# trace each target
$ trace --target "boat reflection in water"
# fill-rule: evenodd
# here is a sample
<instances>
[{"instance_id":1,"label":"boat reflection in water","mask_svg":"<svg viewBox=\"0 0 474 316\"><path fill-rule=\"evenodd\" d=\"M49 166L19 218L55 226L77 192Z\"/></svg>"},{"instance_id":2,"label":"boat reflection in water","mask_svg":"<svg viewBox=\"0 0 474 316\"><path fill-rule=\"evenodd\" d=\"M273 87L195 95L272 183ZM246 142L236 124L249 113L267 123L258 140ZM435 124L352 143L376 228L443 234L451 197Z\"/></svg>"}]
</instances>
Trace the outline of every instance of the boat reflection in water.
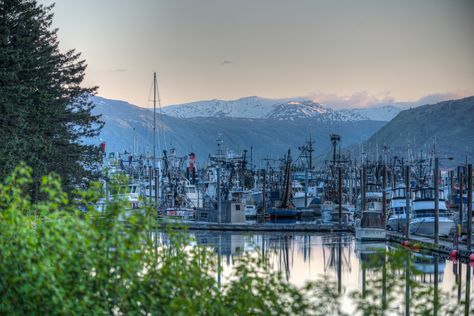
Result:
<instances>
[{"instance_id":1,"label":"boat reflection in water","mask_svg":"<svg viewBox=\"0 0 474 316\"><path fill-rule=\"evenodd\" d=\"M389 270L391 263L387 254L382 252L388 248L390 252L394 250L382 242L357 242L352 234L297 233L275 232L256 233L205 231L192 231L187 233L195 240L194 244L208 247L215 253L222 270L218 269L216 277L219 284L224 283L231 274L236 263L244 253L252 255L258 254L266 258L270 269L281 272L288 281L298 286L302 286L308 281L314 281L326 276L336 284L339 292L342 296L342 307L345 312L352 313L355 309L355 304L349 293L356 291L364 296L373 280L380 280L381 288L375 291L377 303L381 306L394 305L390 301L387 275L394 275ZM406 285L405 294L401 293L396 298L396 310L393 314L403 314L403 310L414 313L415 305L419 303L413 293L413 282L423 287L434 286L434 295L438 297L438 291L443 291L449 294L449 304L463 304L471 299L472 283L472 268L464 263L451 261L429 254L414 253L406 256L407 263L395 274ZM169 239L165 233L159 233L161 242L168 243ZM463 308L471 309L469 301ZM417 272L403 267L412 266ZM389 310L387 315L393 313Z\"/></svg>"},{"instance_id":2,"label":"boat reflection in water","mask_svg":"<svg viewBox=\"0 0 474 316\"><path fill-rule=\"evenodd\" d=\"M444 274L446 263L446 259L433 255L429 254L413 253L412 258L414 267L419 274L415 275L414 278L416 281L427 284L433 284L436 282L440 283L443 282Z\"/></svg>"}]
</instances>

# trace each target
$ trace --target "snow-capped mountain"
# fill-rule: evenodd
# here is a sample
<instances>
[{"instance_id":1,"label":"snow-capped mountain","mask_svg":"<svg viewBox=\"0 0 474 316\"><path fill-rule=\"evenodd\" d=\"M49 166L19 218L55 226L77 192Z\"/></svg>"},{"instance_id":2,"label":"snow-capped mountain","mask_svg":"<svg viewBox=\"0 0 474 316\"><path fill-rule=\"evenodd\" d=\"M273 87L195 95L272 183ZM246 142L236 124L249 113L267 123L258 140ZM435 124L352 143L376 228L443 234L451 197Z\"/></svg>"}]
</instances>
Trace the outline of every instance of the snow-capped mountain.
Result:
<instances>
[{"instance_id":1,"label":"snow-capped mountain","mask_svg":"<svg viewBox=\"0 0 474 316\"><path fill-rule=\"evenodd\" d=\"M164 149L176 148L182 154L193 152L204 161L209 154L215 152L216 139L221 136L227 148L237 153L253 147L254 162L266 157L279 157L287 152L289 147L294 154L299 152L298 147L302 145L307 138L317 139L319 144L315 148L315 155L320 154L331 146L329 135L335 133L341 135L343 146L360 143L367 140L372 134L385 125L385 122L373 121L361 121L339 122L335 124L329 118L335 111L302 100L281 102L265 113L267 119L259 119L231 117L201 117L179 118L163 114L157 116L157 142L159 154ZM150 153L153 142L153 114L149 109L136 106L123 101L106 99L99 97L92 97L91 101L95 103L94 114L100 115L105 124L100 136L87 140L89 144L98 144L105 141L108 152L129 152ZM304 104L295 104L290 102L300 102ZM296 119L299 115L303 119ZM288 116L295 119L286 119Z\"/></svg>"},{"instance_id":2,"label":"snow-capped mountain","mask_svg":"<svg viewBox=\"0 0 474 316\"><path fill-rule=\"evenodd\" d=\"M251 118L254 119L268 118L273 115L275 115L274 111L276 106L285 103L305 101L304 99L270 99L253 96L228 101L215 99L213 100L200 101L176 105L167 106L163 108L163 113L174 117L183 118L209 117Z\"/></svg>"},{"instance_id":3,"label":"snow-capped mountain","mask_svg":"<svg viewBox=\"0 0 474 316\"><path fill-rule=\"evenodd\" d=\"M163 107L163 113L170 116L180 118L190 118L205 117L222 118L224 117L231 118L270 119L283 120L292 120L309 118L316 119L323 122L333 122L343 121L347 122L368 120L389 121L399 113L402 109L392 106L383 106L379 107L355 109L335 110L308 99L300 98L278 99L270 99L252 96L230 101L220 100L215 100L201 101Z\"/></svg>"},{"instance_id":4,"label":"snow-capped mountain","mask_svg":"<svg viewBox=\"0 0 474 316\"><path fill-rule=\"evenodd\" d=\"M353 120L367 120L386 121L390 121L403 110L399 107L388 105L383 106L365 108L345 109L339 111L340 114Z\"/></svg>"}]
</instances>

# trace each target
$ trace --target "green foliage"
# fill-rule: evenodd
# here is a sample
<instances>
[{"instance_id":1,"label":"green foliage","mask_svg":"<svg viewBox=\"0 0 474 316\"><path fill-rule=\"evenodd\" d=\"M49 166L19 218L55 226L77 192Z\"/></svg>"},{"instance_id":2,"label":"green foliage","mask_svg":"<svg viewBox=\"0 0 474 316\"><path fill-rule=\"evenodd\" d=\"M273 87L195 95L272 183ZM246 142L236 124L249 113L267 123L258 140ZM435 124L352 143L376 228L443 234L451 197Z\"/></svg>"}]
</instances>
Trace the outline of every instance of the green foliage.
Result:
<instances>
[{"instance_id":1,"label":"green foliage","mask_svg":"<svg viewBox=\"0 0 474 316\"><path fill-rule=\"evenodd\" d=\"M92 178L94 166L100 159L100 153L97 146L90 146L80 143L84 138L96 136L102 127L102 123L97 116L92 115L93 104L88 101L88 95L93 94L96 88L82 88L81 84L85 74L86 64L73 49L62 54L58 47L57 30L51 28L53 15L51 6L47 7L38 4L36 0L0 0L0 114L0 173L0 179L4 179L21 160L33 167L33 177L31 197L38 200L38 189L43 175L53 171L61 176L63 183L68 191Z\"/></svg>"},{"instance_id":2,"label":"green foliage","mask_svg":"<svg viewBox=\"0 0 474 316\"><path fill-rule=\"evenodd\" d=\"M266 258L253 254L244 254L237 259L232 275L221 284L216 279L218 268L216 254L208 248L194 246L181 234L169 233L170 243L158 243L160 234L154 230L155 214L150 208L127 215L126 205L120 200L112 200L104 213L95 212L94 204L101 197L96 183L89 188L76 194L77 198L70 200L62 190L59 178L53 175L43 177L40 184L41 200L32 203L28 190L32 181L32 169L20 164L0 187L0 315L7 315L234 315L344 315L336 284L327 278L320 278L299 289L287 282L282 274L273 272ZM396 306L403 300L405 288L403 266L413 267L405 251L375 254L373 262L368 262L365 268L384 272L385 278L369 278L365 293L352 293L357 310L365 315L393 314ZM433 287L420 287L410 278L412 314L431 315L433 311ZM459 307L445 305L445 295L439 292L440 315L459 313ZM381 295L384 288L386 300L382 303ZM410 273L415 274L415 269L409 269ZM127 221L119 220L126 217Z\"/></svg>"},{"instance_id":3,"label":"green foliage","mask_svg":"<svg viewBox=\"0 0 474 316\"><path fill-rule=\"evenodd\" d=\"M132 213L126 222L119 220L126 212L123 202L119 200L112 200L104 214L94 211L93 203L99 198L96 185L84 191L75 200L69 200L61 188L59 177L52 175L42 178L40 189L44 198L36 203L32 203L27 190L32 181L31 170L23 165L16 169L0 188L0 310L0 314L38 315L53 314L69 315L98 314L124 314L129 315L150 313L154 315L231 315L254 314L277 315L324 315L323 310L337 310L337 298L327 302L312 294L327 292L328 283L314 283L300 290L286 282L280 274L271 273L262 258L242 257L231 279L220 287L216 280L216 255L208 249L199 247L189 247L189 241L181 235L171 234L171 245L167 247L157 242L158 234L151 229L155 219L151 210ZM322 306L314 306L314 300L318 300ZM87 210L84 217L78 209Z\"/></svg>"}]
</instances>

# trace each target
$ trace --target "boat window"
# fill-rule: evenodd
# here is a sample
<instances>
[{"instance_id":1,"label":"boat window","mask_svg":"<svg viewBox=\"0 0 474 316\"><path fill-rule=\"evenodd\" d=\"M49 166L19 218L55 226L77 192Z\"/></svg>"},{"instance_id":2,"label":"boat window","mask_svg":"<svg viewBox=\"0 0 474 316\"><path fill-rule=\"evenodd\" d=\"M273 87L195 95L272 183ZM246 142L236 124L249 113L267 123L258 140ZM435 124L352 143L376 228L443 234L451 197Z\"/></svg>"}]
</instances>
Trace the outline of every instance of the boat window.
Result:
<instances>
[{"instance_id":1,"label":"boat window","mask_svg":"<svg viewBox=\"0 0 474 316\"><path fill-rule=\"evenodd\" d=\"M427 200L433 200L435 197L435 190L433 189L424 189L422 190L416 191L415 196L416 199ZM439 198L440 200L444 200L445 195L443 190L439 190Z\"/></svg>"},{"instance_id":2,"label":"boat window","mask_svg":"<svg viewBox=\"0 0 474 316\"><path fill-rule=\"evenodd\" d=\"M444 191L440 190L439 193L439 199L440 199L444 200L445 198Z\"/></svg>"},{"instance_id":3,"label":"boat window","mask_svg":"<svg viewBox=\"0 0 474 316\"><path fill-rule=\"evenodd\" d=\"M427 209L425 210L418 210L414 211L413 217L415 218L422 217L435 217L435 213L434 209ZM449 217L449 212L448 214L447 210L439 209L439 216L442 217Z\"/></svg>"},{"instance_id":4,"label":"boat window","mask_svg":"<svg viewBox=\"0 0 474 316\"><path fill-rule=\"evenodd\" d=\"M395 197L404 197L405 195L405 189L403 188L398 188L400 189L396 189L395 193Z\"/></svg>"}]
</instances>

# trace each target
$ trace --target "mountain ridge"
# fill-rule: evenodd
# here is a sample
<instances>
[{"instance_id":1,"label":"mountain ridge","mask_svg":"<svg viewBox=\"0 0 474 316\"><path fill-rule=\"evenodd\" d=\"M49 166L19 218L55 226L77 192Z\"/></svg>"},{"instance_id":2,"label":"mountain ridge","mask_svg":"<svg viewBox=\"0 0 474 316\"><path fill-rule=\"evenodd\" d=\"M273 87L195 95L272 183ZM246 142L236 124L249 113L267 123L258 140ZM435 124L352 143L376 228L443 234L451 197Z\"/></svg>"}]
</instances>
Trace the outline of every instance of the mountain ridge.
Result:
<instances>
[{"instance_id":1,"label":"mountain ridge","mask_svg":"<svg viewBox=\"0 0 474 316\"><path fill-rule=\"evenodd\" d=\"M474 95L460 99L444 101L433 104L428 104L402 111L393 119L370 137L362 146L367 154L375 158L376 153L381 153L385 145L392 154L411 159L420 155L430 155L434 152L440 158L452 158L459 163L465 161L466 157L474 157Z\"/></svg>"},{"instance_id":2,"label":"mountain ridge","mask_svg":"<svg viewBox=\"0 0 474 316\"><path fill-rule=\"evenodd\" d=\"M374 107L336 110L323 105L308 98L297 98L271 99L254 96L231 100L224 100L214 99L167 106L162 108L162 112L170 116L181 118L204 117L227 117L263 119L272 118L276 118L280 120L292 120L300 118L316 118L320 121L342 121L340 122L371 120L388 121L394 117L401 109L400 107L389 105Z\"/></svg>"},{"instance_id":3,"label":"mountain ridge","mask_svg":"<svg viewBox=\"0 0 474 316\"><path fill-rule=\"evenodd\" d=\"M367 139L386 122L374 121L336 122L322 122L313 117L290 120L281 120L277 117L262 119L223 117L208 117L178 118L158 113L158 150L159 154L164 149L176 148L180 153L186 154L192 151L201 157L206 157L215 151L216 138L221 137L226 147L235 152L253 149L255 161L267 157L278 158L290 148L294 155L298 155L298 148L310 137L317 142L315 155L322 153L324 149L329 148L330 144L328 135L332 133L338 133L342 135L344 145L359 143ZM127 152L149 153L152 147L153 114L149 109L141 108L123 101L111 100L98 97L91 98L96 105L92 113L101 115L106 124L99 137L88 141L92 143L106 142L106 150L116 152Z\"/></svg>"}]
</instances>

